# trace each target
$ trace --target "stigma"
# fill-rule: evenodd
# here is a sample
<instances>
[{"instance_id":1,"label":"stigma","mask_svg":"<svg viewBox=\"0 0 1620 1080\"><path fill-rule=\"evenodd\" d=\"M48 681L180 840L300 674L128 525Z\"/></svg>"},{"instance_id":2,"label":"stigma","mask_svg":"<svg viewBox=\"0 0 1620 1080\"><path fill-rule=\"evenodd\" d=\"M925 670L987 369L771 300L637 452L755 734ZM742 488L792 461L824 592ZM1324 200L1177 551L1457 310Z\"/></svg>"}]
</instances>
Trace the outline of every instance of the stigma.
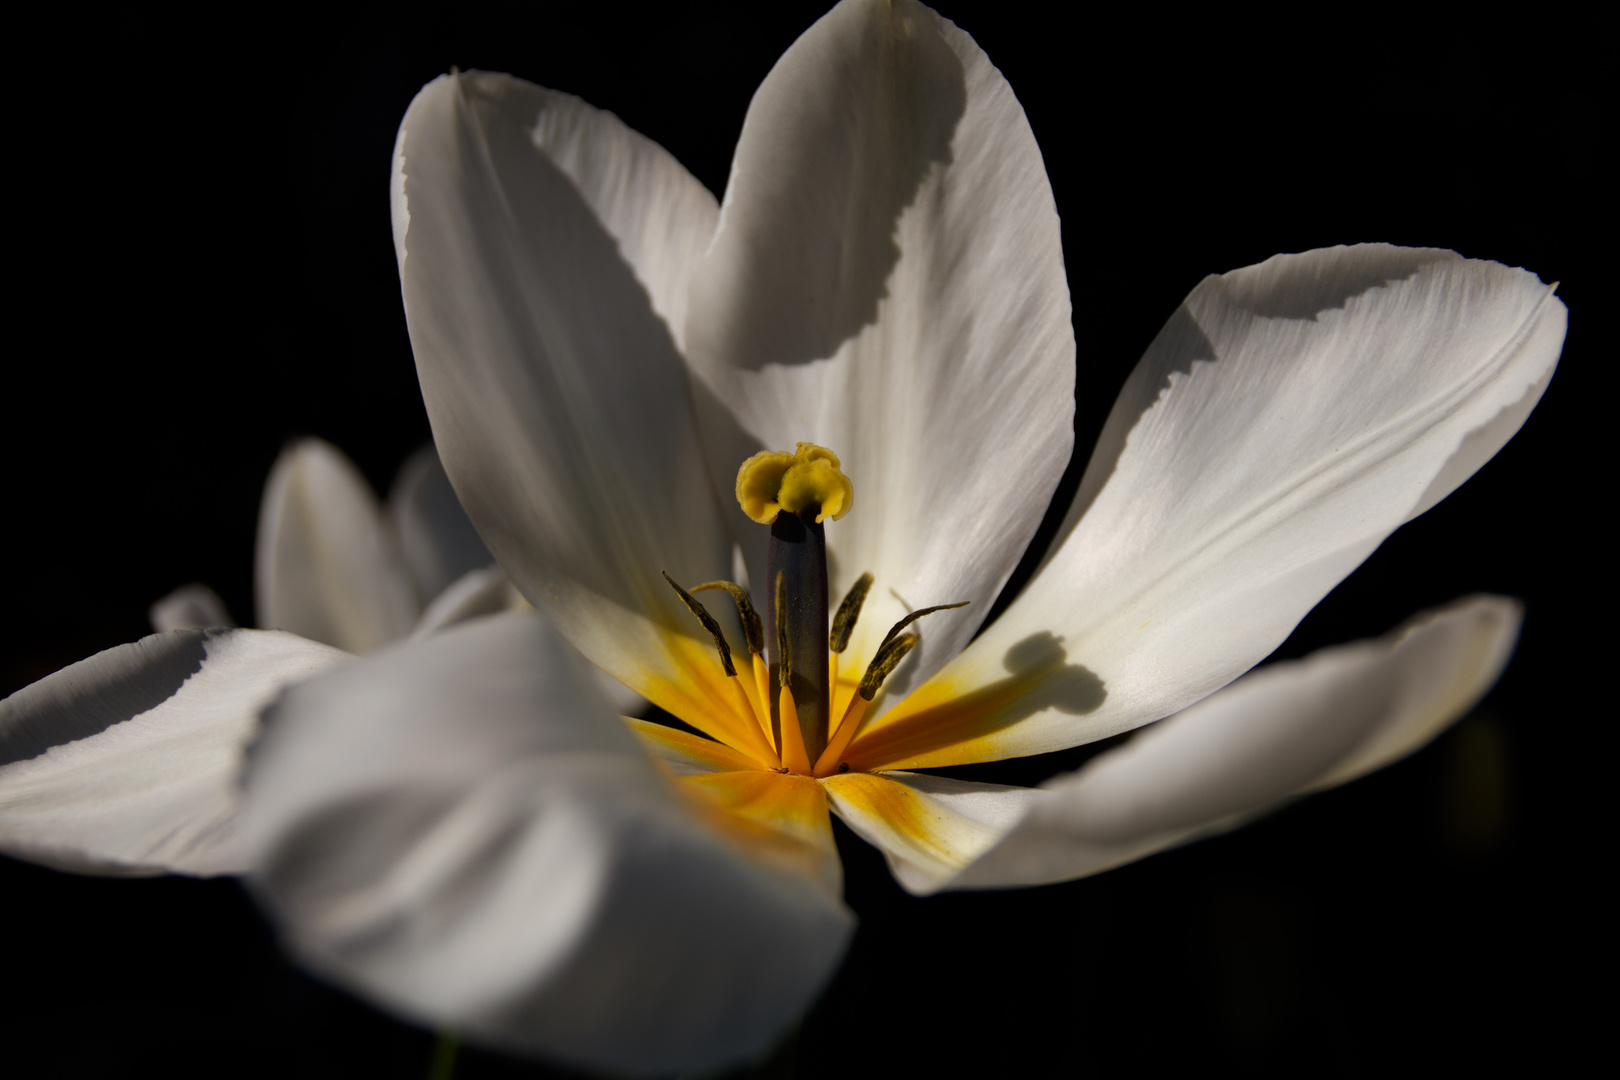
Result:
<instances>
[{"instance_id":1,"label":"stigma","mask_svg":"<svg viewBox=\"0 0 1620 1080\"><path fill-rule=\"evenodd\" d=\"M832 450L807 442L798 442L793 453L765 450L752 455L739 468L735 494L745 514L757 523L772 524L783 510L793 514L812 513L816 524L841 518L850 509L853 499L852 483L842 471L838 456Z\"/></svg>"}]
</instances>

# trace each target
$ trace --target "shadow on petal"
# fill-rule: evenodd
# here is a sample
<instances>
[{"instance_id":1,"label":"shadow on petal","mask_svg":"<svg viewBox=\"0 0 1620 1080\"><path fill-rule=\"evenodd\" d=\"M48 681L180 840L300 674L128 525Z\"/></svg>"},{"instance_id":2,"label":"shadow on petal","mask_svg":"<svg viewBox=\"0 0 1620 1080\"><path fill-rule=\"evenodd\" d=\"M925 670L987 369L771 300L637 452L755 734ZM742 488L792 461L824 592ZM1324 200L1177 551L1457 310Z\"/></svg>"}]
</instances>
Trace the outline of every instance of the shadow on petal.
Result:
<instances>
[{"instance_id":1,"label":"shadow on petal","mask_svg":"<svg viewBox=\"0 0 1620 1080\"><path fill-rule=\"evenodd\" d=\"M934 702L923 700L900 717L855 738L846 759L853 769L904 768L907 762L922 755L989 736L1035 714L1052 708L1067 715L1085 715L1100 707L1108 695L1104 683L1096 674L1080 664L1068 663L1061 637L1042 631L1020 640L1005 653L1002 664L1012 674L967 694ZM930 694L926 686L915 697Z\"/></svg>"}]
</instances>

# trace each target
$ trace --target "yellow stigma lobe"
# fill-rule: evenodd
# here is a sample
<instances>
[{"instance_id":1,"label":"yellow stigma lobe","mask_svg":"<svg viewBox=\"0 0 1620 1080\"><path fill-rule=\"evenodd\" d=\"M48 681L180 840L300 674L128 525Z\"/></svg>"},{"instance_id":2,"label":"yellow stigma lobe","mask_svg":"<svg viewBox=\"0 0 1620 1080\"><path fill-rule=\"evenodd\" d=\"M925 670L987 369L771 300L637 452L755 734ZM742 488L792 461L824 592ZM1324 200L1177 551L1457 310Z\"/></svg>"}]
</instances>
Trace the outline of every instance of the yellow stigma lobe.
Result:
<instances>
[{"instance_id":1,"label":"yellow stigma lobe","mask_svg":"<svg viewBox=\"0 0 1620 1080\"><path fill-rule=\"evenodd\" d=\"M841 470L839 459L831 450L811 443L798 442L795 452L761 451L748 458L739 469L736 484L736 496L744 512L753 520L764 525L773 522L782 509L797 514L816 508L816 522L841 518L852 506L853 492L850 480Z\"/></svg>"}]
</instances>

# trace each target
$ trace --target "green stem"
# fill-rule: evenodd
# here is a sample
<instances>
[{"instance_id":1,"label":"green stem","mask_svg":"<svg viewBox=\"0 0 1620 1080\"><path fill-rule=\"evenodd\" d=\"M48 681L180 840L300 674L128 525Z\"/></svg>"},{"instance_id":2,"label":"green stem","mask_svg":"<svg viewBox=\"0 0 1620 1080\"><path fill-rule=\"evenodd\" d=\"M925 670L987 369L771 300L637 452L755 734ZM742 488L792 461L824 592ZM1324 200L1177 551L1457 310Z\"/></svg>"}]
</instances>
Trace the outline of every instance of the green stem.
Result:
<instances>
[{"instance_id":1,"label":"green stem","mask_svg":"<svg viewBox=\"0 0 1620 1080\"><path fill-rule=\"evenodd\" d=\"M437 1037L426 1080L452 1080L455 1069L459 1048L459 1040L455 1034L449 1031L440 1031Z\"/></svg>"}]
</instances>

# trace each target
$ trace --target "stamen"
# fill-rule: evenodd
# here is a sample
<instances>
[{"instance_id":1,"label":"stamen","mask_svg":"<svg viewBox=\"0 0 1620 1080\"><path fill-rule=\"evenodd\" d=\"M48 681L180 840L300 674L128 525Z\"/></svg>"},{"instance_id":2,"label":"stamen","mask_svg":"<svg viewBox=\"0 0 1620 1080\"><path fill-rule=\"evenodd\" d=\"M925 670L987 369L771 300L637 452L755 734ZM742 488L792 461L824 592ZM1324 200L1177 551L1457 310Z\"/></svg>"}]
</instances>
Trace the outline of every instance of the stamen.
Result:
<instances>
[{"instance_id":1,"label":"stamen","mask_svg":"<svg viewBox=\"0 0 1620 1080\"><path fill-rule=\"evenodd\" d=\"M730 581L711 581L694 586L690 592L725 590L730 594L736 605L750 652L757 655L764 652L764 635L762 622L752 604L750 595L746 589Z\"/></svg>"},{"instance_id":2,"label":"stamen","mask_svg":"<svg viewBox=\"0 0 1620 1080\"><path fill-rule=\"evenodd\" d=\"M867 595L874 580L872 573L868 571L860 576L843 599L834 616L829 641L830 650L836 654L845 651Z\"/></svg>"},{"instance_id":3,"label":"stamen","mask_svg":"<svg viewBox=\"0 0 1620 1080\"><path fill-rule=\"evenodd\" d=\"M852 739L859 732L869 701L858 693L853 695L839 725L834 732L829 744L814 766L813 775L819 778L848 770L848 766L840 760Z\"/></svg>"},{"instance_id":4,"label":"stamen","mask_svg":"<svg viewBox=\"0 0 1620 1080\"><path fill-rule=\"evenodd\" d=\"M770 728L768 697L762 703L756 703L745 682L737 677L737 673L732 661L730 649L719 624L695 598L678 584L665 572L661 572L666 580L713 638L723 667L741 707L740 717L752 716L759 725L762 735L759 746L746 751L762 761L779 760L779 755ZM753 656L756 672L763 662L759 654ZM759 757L762 749L765 757Z\"/></svg>"},{"instance_id":5,"label":"stamen","mask_svg":"<svg viewBox=\"0 0 1620 1080\"><path fill-rule=\"evenodd\" d=\"M730 648L717 621L711 616L700 602L678 584L665 572L661 571L665 579L678 594L689 609L712 636L718 650L723 669L728 677L736 678L736 671L732 661Z\"/></svg>"},{"instance_id":6,"label":"stamen","mask_svg":"<svg viewBox=\"0 0 1620 1080\"><path fill-rule=\"evenodd\" d=\"M870 702L886 678L913 648L920 643L920 635L912 632L888 641L880 648L869 665L858 690L858 697Z\"/></svg>"},{"instance_id":7,"label":"stamen","mask_svg":"<svg viewBox=\"0 0 1620 1080\"><path fill-rule=\"evenodd\" d=\"M753 684L748 686L747 680L740 679L738 684L750 715L754 716L772 750L777 752L776 739L772 731L768 676L764 676L766 666L762 656L764 649L764 633L761 619L753 606L749 592L736 583L721 580L703 583L693 588L690 592L725 590L730 594L737 608L739 617L752 658Z\"/></svg>"},{"instance_id":8,"label":"stamen","mask_svg":"<svg viewBox=\"0 0 1620 1080\"><path fill-rule=\"evenodd\" d=\"M920 635L911 633L887 642L873 659L861 683L858 693L852 697L845 714L824 751L818 757L811 775L823 777L847 770L840 759L852 740L859 732L869 704L885 679L899 663L920 641Z\"/></svg>"},{"instance_id":9,"label":"stamen","mask_svg":"<svg viewBox=\"0 0 1620 1080\"><path fill-rule=\"evenodd\" d=\"M886 635L879 647L879 655L881 655L883 647L888 645L904 629L912 623L927 615L940 611L964 607L972 602L959 602L950 604L932 606L918 610L909 614L896 623Z\"/></svg>"},{"instance_id":10,"label":"stamen","mask_svg":"<svg viewBox=\"0 0 1620 1080\"><path fill-rule=\"evenodd\" d=\"M781 761L791 772L811 776L812 770L807 751L805 747L795 704L790 688L784 682L779 697L782 737Z\"/></svg>"},{"instance_id":11,"label":"stamen","mask_svg":"<svg viewBox=\"0 0 1620 1080\"><path fill-rule=\"evenodd\" d=\"M771 696L768 664L761 654L755 653L752 658L756 694L759 706L758 718L767 741L775 752L780 753L780 740L773 730L771 714Z\"/></svg>"},{"instance_id":12,"label":"stamen","mask_svg":"<svg viewBox=\"0 0 1620 1080\"><path fill-rule=\"evenodd\" d=\"M854 737L858 734L869 704L886 678L920 641L920 636L914 632L885 641L869 665L857 692L851 699L844 715L814 767L813 775L823 777L848 769L839 760ZM911 621L927 612L919 612L907 618Z\"/></svg>"}]
</instances>

